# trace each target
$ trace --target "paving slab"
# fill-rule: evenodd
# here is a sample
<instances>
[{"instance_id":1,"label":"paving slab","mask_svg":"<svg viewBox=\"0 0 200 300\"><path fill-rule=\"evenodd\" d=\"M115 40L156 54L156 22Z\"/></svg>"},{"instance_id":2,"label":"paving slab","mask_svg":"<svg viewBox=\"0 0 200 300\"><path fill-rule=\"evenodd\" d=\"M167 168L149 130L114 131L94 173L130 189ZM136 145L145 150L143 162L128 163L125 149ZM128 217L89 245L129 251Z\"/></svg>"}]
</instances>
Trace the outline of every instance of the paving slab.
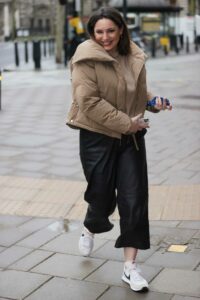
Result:
<instances>
[{"instance_id":1,"label":"paving slab","mask_svg":"<svg viewBox=\"0 0 200 300\"><path fill-rule=\"evenodd\" d=\"M53 165L51 159L47 163L53 168L52 172L46 171L37 172L30 167L30 171L16 169L15 176L5 176L0 176L1 193L0 202L0 210L2 214L49 217L60 217L75 220L83 220L87 207L87 203L83 200L83 196L86 185L86 182L82 180L73 181L73 176L69 176L71 180L57 180L58 176L53 172L58 168L62 168L62 172L70 172L74 174L80 173L75 165L80 163L77 162L67 166ZM170 220L174 223L174 220L199 220L200 203L199 199L200 185L158 186L150 185L150 210L149 212L150 220ZM112 220L119 220L119 215L117 209L112 216ZM169 227L173 227L173 223L169 223ZM49 179L40 177L50 177ZM71 196L66 198L66 194ZM34 164L33 160L30 164Z\"/></svg>"},{"instance_id":2,"label":"paving slab","mask_svg":"<svg viewBox=\"0 0 200 300\"><path fill-rule=\"evenodd\" d=\"M124 257L123 248L115 248L115 242L113 241L108 241L108 242L104 244L101 248L96 250L97 251L93 251L91 255L92 257L106 259L120 261L124 261ZM150 249L146 250L140 250L138 253L137 258L137 262L139 263L143 262L149 257L156 251L158 247L156 246L152 246ZM95 242L96 244L96 239Z\"/></svg>"},{"instance_id":3,"label":"paving slab","mask_svg":"<svg viewBox=\"0 0 200 300\"><path fill-rule=\"evenodd\" d=\"M146 261L149 257L151 257L152 254L156 252L159 247L157 246L151 245L150 249L144 250L139 250L137 256L137 261L138 263L142 263Z\"/></svg>"},{"instance_id":4,"label":"paving slab","mask_svg":"<svg viewBox=\"0 0 200 300\"><path fill-rule=\"evenodd\" d=\"M18 243L16 243L20 246L32 248L35 248L33 249L40 247L54 238L60 233L56 232L55 232L46 228L44 228L32 234L28 237L22 240Z\"/></svg>"},{"instance_id":5,"label":"paving slab","mask_svg":"<svg viewBox=\"0 0 200 300\"><path fill-rule=\"evenodd\" d=\"M173 296L171 300L199 300L199 296L198 298L194 297L185 296L175 295L174 298Z\"/></svg>"},{"instance_id":6,"label":"paving slab","mask_svg":"<svg viewBox=\"0 0 200 300\"><path fill-rule=\"evenodd\" d=\"M99 258L107 260L119 261L123 261L124 257L123 250L123 248L118 248L118 249L114 247L115 242L112 239L111 241L107 241L104 245L95 251L92 252L91 256L97 258ZM96 243L96 240L95 241Z\"/></svg>"},{"instance_id":7,"label":"paving slab","mask_svg":"<svg viewBox=\"0 0 200 300\"><path fill-rule=\"evenodd\" d=\"M155 252L152 256L145 261L146 264L156 266L160 266L170 268L174 268L192 270L196 268L199 265L200 261L200 253L194 252L196 251L191 251L187 253L183 253L167 252L166 252L162 250Z\"/></svg>"},{"instance_id":8,"label":"paving slab","mask_svg":"<svg viewBox=\"0 0 200 300\"><path fill-rule=\"evenodd\" d=\"M178 228L182 228L193 229L200 229L200 221L183 221L179 223Z\"/></svg>"},{"instance_id":9,"label":"paving slab","mask_svg":"<svg viewBox=\"0 0 200 300\"><path fill-rule=\"evenodd\" d=\"M89 275L91 273L102 265L105 261L100 259L88 258L56 253L56 254L52 256L34 268L33 267L32 272L51 275L53 276L64 277L69 277L75 279L82 279Z\"/></svg>"},{"instance_id":10,"label":"paving slab","mask_svg":"<svg viewBox=\"0 0 200 300\"><path fill-rule=\"evenodd\" d=\"M140 300L138 299L147 300L170 300L172 295L168 294L163 294L154 292L142 293L136 293L129 288L115 287L112 286L112 287L102 295L99 299L100 300L123 300L121 299L128 300Z\"/></svg>"},{"instance_id":11,"label":"paving slab","mask_svg":"<svg viewBox=\"0 0 200 300\"><path fill-rule=\"evenodd\" d=\"M127 284L122 281L121 279L123 271L123 265L125 265L121 262L111 261L109 260L94 272L86 278L87 281L104 283L105 284L113 285L118 286L127 287ZM161 268L159 267L155 267L144 265L138 265L141 270L141 274L145 275L146 280L149 281L151 280L160 272Z\"/></svg>"},{"instance_id":12,"label":"paving slab","mask_svg":"<svg viewBox=\"0 0 200 300\"><path fill-rule=\"evenodd\" d=\"M6 247L1 247L0 245L0 254L4 249L5 251Z\"/></svg>"},{"instance_id":13,"label":"paving slab","mask_svg":"<svg viewBox=\"0 0 200 300\"><path fill-rule=\"evenodd\" d=\"M200 239L200 230L198 230L193 237L193 238Z\"/></svg>"},{"instance_id":14,"label":"paving slab","mask_svg":"<svg viewBox=\"0 0 200 300\"><path fill-rule=\"evenodd\" d=\"M23 257L32 251L31 249L23 247L19 247L15 245L14 246L7 248L2 252L0 254L0 267L4 268L9 266L11 264L15 262L19 259Z\"/></svg>"},{"instance_id":15,"label":"paving slab","mask_svg":"<svg viewBox=\"0 0 200 300\"><path fill-rule=\"evenodd\" d=\"M13 227L21 225L32 219L31 217L21 216L2 215L0 215L0 229L11 227Z\"/></svg>"},{"instance_id":16,"label":"paving slab","mask_svg":"<svg viewBox=\"0 0 200 300\"><path fill-rule=\"evenodd\" d=\"M56 222L54 221L56 220L49 218L36 218L38 217L31 219L26 222L18 227L21 229L23 229L28 230L32 232L36 231L48 226L49 225Z\"/></svg>"},{"instance_id":17,"label":"paving slab","mask_svg":"<svg viewBox=\"0 0 200 300\"><path fill-rule=\"evenodd\" d=\"M71 233L65 233L57 237L48 243L41 247L41 249L57 252L62 253L77 255L80 255L78 247L78 242L80 237L80 233L78 232L73 232ZM94 248L93 252L94 251L103 246L103 245L108 241L103 239L97 238L95 238Z\"/></svg>"},{"instance_id":18,"label":"paving slab","mask_svg":"<svg viewBox=\"0 0 200 300\"><path fill-rule=\"evenodd\" d=\"M198 271L200 271L200 265L195 269Z\"/></svg>"},{"instance_id":19,"label":"paving slab","mask_svg":"<svg viewBox=\"0 0 200 300\"><path fill-rule=\"evenodd\" d=\"M59 299L60 300L67 300L65 299L74 300L93 300L98 299L101 294L105 292L108 287L107 285L100 284L96 283L96 284L83 281L68 279L58 278L54 278L48 282L35 292L33 294L26 298L26 300L42 300L46 299L51 300Z\"/></svg>"},{"instance_id":20,"label":"paving slab","mask_svg":"<svg viewBox=\"0 0 200 300\"><path fill-rule=\"evenodd\" d=\"M185 244L189 242L189 241L197 231L198 230L192 229L184 229L184 230L181 228L171 228L165 227L155 226L151 228L151 233L152 237L154 235L158 236L167 244Z\"/></svg>"},{"instance_id":21,"label":"paving slab","mask_svg":"<svg viewBox=\"0 0 200 300\"><path fill-rule=\"evenodd\" d=\"M24 272L12 270L6 270L0 272L0 296L2 297L14 299L21 299L28 295L44 283L50 279L50 276L38 274Z\"/></svg>"},{"instance_id":22,"label":"paving slab","mask_svg":"<svg viewBox=\"0 0 200 300\"><path fill-rule=\"evenodd\" d=\"M39 190L37 189L31 189L16 187L1 187L1 196L3 199L7 199L11 201L17 201L15 200L23 201L27 201L33 199L34 196L38 194Z\"/></svg>"},{"instance_id":23,"label":"paving slab","mask_svg":"<svg viewBox=\"0 0 200 300\"><path fill-rule=\"evenodd\" d=\"M155 235L150 234L150 237L151 245L159 247L162 243L162 236L161 236L157 234L156 235L154 234Z\"/></svg>"},{"instance_id":24,"label":"paving slab","mask_svg":"<svg viewBox=\"0 0 200 300\"><path fill-rule=\"evenodd\" d=\"M8 268L9 269L24 271L28 271L35 267L35 266L39 264L55 253L47 251L41 250L36 250L32 252L24 257L20 259L16 262L10 265Z\"/></svg>"},{"instance_id":25,"label":"paving slab","mask_svg":"<svg viewBox=\"0 0 200 300\"><path fill-rule=\"evenodd\" d=\"M11 227L13 228L6 228L2 230L0 230L0 245L3 246L8 247L12 245L25 238L31 234L31 231L27 230L19 229L21 228L17 228Z\"/></svg>"},{"instance_id":26,"label":"paving slab","mask_svg":"<svg viewBox=\"0 0 200 300\"><path fill-rule=\"evenodd\" d=\"M150 220L149 224L150 226L150 230L151 232L151 228L154 226L157 226L170 228L173 227L171 228L175 228L179 225L180 221L170 220L172 221L164 220Z\"/></svg>"},{"instance_id":27,"label":"paving slab","mask_svg":"<svg viewBox=\"0 0 200 300\"><path fill-rule=\"evenodd\" d=\"M200 234L199 237L193 237L190 242L190 246L189 244L190 249L200 249Z\"/></svg>"},{"instance_id":28,"label":"paving slab","mask_svg":"<svg viewBox=\"0 0 200 300\"><path fill-rule=\"evenodd\" d=\"M185 296L196 297L200 297L200 272L198 271L182 270L176 269L172 269L164 268L155 279L151 282L150 287L151 290L163 293L168 293L181 295Z\"/></svg>"},{"instance_id":29,"label":"paving slab","mask_svg":"<svg viewBox=\"0 0 200 300\"><path fill-rule=\"evenodd\" d=\"M35 147L39 147L46 146L51 143L55 143L58 141L58 137L54 136L49 137L47 136L42 136L35 134L14 134L16 135L11 135L5 139L2 145L20 147L24 147L24 148L28 147L32 148ZM26 123L22 126L26 127Z\"/></svg>"}]
</instances>

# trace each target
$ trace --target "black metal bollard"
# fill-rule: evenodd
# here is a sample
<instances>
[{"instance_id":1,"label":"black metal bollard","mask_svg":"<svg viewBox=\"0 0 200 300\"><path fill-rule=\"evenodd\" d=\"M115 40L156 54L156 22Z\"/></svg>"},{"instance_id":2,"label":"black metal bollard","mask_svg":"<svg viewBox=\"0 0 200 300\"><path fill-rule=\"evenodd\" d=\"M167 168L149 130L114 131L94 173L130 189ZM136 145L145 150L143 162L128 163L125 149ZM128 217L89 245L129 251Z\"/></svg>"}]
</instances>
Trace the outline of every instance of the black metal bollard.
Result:
<instances>
[{"instance_id":1,"label":"black metal bollard","mask_svg":"<svg viewBox=\"0 0 200 300\"><path fill-rule=\"evenodd\" d=\"M49 56L51 56L51 40L49 38L48 43Z\"/></svg>"},{"instance_id":2,"label":"black metal bollard","mask_svg":"<svg viewBox=\"0 0 200 300\"><path fill-rule=\"evenodd\" d=\"M19 65L19 58L18 43L16 42L14 42L14 46L15 58L15 63L18 68Z\"/></svg>"},{"instance_id":3,"label":"black metal bollard","mask_svg":"<svg viewBox=\"0 0 200 300\"><path fill-rule=\"evenodd\" d=\"M152 57L156 57L156 42L154 37L152 37L151 46L151 51Z\"/></svg>"},{"instance_id":4,"label":"black metal bollard","mask_svg":"<svg viewBox=\"0 0 200 300\"><path fill-rule=\"evenodd\" d=\"M179 44L178 37L179 39L178 35L175 35L175 50L176 54L179 54Z\"/></svg>"},{"instance_id":5,"label":"black metal bollard","mask_svg":"<svg viewBox=\"0 0 200 300\"><path fill-rule=\"evenodd\" d=\"M184 35L182 34L180 34L179 39L180 37L180 41L181 49L184 49Z\"/></svg>"},{"instance_id":6,"label":"black metal bollard","mask_svg":"<svg viewBox=\"0 0 200 300\"><path fill-rule=\"evenodd\" d=\"M24 44L24 50L25 52L24 51L25 57L25 62L28 63L28 41L25 41Z\"/></svg>"},{"instance_id":7,"label":"black metal bollard","mask_svg":"<svg viewBox=\"0 0 200 300\"><path fill-rule=\"evenodd\" d=\"M46 40L44 40L43 43L43 50L44 56L45 58L47 54L46 45Z\"/></svg>"},{"instance_id":8,"label":"black metal bollard","mask_svg":"<svg viewBox=\"0 0 200 300\"><path fill-rule=\"evenodd\" d=\"M0 112L1 110L1 94L2 96L1 90L1 88L2 84L1 86L2 78L2 73L0 69Z\"/></svg>"},{"instance_id":9,"label":"black metal bollard","mask_svg":"<svg viewBox=\"0 0 200 300\"><path fill-rule=\"evenodd\" d=\"M35 65L35 69L38 70L42 69L41 68L41 52L40 41L33 41L33 60Z\"/></svg>"},{"instance_id":10,"label":"black metal bollard","mask_svg":"<svg viewBox=\"0 0 200 300\"><path fill-rule=\"evenodd\" d=\"M198 52L199 50L198 43L198 39L199 38L195 37L195 51Z\"/></svg>"},{"instance_id":11,"label":"black metal bollard","mask_svg":"<svg viewBox=\"0 0 200 300\"><path fill-rule=\"evenodd\" d=\"M186 40L186 53L189 53L190 51L190 50L189 47L190 49L189 44L189 37L187 35Z\"/></svg>"},{"instance_id":12,"label":"black metal bollard","mask_svg":"<svg viewBox=\"0 0 200 300\"><path fill-rule=\"evenodd\" d=\"M164 45L163 48L164 53L167 57L168 53L168 49L167 45Z\"/></svg>"}]
</instances>

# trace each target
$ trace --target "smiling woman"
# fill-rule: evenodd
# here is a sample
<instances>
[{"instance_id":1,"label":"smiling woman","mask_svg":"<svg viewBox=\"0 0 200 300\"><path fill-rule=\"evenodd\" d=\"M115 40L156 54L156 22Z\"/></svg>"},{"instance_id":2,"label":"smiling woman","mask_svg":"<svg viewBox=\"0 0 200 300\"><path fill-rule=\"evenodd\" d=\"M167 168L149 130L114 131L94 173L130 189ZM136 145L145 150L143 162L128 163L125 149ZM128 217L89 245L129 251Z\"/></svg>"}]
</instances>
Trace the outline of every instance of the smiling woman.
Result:
<instances>
[{"instance_id":1,"label":"smiling woman","mask_svg":"<svg viewBox=\"0 0 200 300\"><path fill-rule=\"evenodd\" d=\"M153 95L147 92L145 62L145 54L137 45L130 40L127 26L119 12L111 7L103 7L92 15L87 26L90 38L79 45L71 61L73 100L69 114L69 119L67 123L71 128L80 128L80 157L85 176L88 184L85 193L85 200L89 203L84 223L83 231L79 241L79 249L82 255L87 256L92 253L94 242L94 235L111 230L113 225L108 218L114 211L117 204L120 217L120 235L115 243L115 248L124 248L124 254L125 262L122 280L129 284L133 291L148 290L148 283L139 273L135 262L138 249L146 249L150 248L148 213L148 188L146 154L144 136L150 123L143 117L150 99L154 99ZM156 98L151 107L151 111L156 112L167 108L165 98L161 103L160 98Z\"/></svg>"}]
</instances>

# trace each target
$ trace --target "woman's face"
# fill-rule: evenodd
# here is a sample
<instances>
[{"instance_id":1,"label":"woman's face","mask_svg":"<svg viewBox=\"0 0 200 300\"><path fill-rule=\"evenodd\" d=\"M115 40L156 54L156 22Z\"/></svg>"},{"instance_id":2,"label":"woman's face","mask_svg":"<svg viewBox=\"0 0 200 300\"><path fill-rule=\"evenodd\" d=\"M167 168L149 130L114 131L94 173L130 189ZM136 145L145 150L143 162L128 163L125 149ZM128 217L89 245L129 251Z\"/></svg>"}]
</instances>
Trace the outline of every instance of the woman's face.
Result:
<instances>
[{"instance_id":1,"label":"woman's face","mask_svg":"<svg viewBox=\"0 0 200 300\"><path fill-rule=\"evenodd\" d=\"M116 50L117 48L118 43L123 30L118 27L113 21L107 18L104 18L97 21L94 28L94 35L95 41L103 47L108 52Z\"/></svg>"}]
</instances>

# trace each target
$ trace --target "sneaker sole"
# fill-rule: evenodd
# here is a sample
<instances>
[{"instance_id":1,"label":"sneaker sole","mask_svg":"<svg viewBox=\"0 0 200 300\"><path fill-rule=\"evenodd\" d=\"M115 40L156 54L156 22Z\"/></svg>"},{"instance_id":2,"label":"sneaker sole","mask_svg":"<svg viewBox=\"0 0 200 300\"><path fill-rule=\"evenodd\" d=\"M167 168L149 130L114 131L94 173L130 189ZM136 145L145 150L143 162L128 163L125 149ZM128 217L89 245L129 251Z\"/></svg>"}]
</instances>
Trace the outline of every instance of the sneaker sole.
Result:
<instances>
[{"instance_id":1,"label":"sneaker sole","mask_svg":"<svg viewBox=\"0 0 200 300\"><path fill-rule=\"evenodd\" d=\"M144 286L140 288L138 288L131 286L130 281L124 274L122 277L122 280L128 284L129 284L130 287L133 291L138 292L147 292L148 290L148 286Z\"/></svg>"}]
</instances>

